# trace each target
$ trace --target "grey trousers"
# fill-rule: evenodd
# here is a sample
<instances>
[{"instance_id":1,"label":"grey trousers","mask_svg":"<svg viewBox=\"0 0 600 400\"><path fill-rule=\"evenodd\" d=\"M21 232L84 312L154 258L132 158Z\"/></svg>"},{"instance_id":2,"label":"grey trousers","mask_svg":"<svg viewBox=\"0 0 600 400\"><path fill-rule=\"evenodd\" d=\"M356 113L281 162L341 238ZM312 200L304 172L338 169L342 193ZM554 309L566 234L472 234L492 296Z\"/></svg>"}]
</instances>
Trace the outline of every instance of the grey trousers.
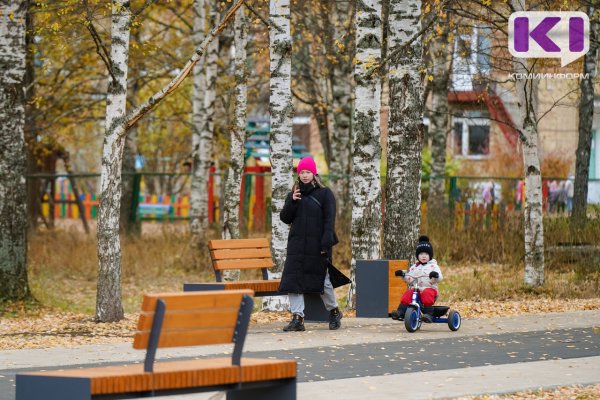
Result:
<instances>
[{"instance_id":1,"label":"grey trousers","mask_svg":"<svg viewBox=\"0 0 600 400\"><path fill-rule=\"evenodd\" d=\"M324 292L321 296L326 309L329 311L339 306L336 299L334 289L330 281L328 271L327 271L324 283ZM289 293L288 295L290 304L290 310L293 314L297 314L304 318L304 310L305 306L304 299L304 294Z\"/></svg>"}]
</instances>

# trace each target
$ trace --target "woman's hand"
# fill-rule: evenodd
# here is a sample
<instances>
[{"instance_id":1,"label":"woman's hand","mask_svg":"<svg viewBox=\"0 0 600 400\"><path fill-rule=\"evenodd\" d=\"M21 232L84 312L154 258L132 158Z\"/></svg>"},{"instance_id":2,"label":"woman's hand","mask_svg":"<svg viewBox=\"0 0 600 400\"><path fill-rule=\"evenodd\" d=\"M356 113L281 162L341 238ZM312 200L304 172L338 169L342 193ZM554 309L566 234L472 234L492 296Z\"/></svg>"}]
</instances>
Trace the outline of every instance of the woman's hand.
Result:
<instances>
[{"instance_id":1,"label":"woman's hand","mask_svg":"<svg viewBox=\"0 0 600 400\"><path fill-rule=\"evenodd\" d=\"M299 188L296 188L293 193L292 196L292 198L294 201L302 199L301 198L301 196Z\"/></svg>"}]
</instances>

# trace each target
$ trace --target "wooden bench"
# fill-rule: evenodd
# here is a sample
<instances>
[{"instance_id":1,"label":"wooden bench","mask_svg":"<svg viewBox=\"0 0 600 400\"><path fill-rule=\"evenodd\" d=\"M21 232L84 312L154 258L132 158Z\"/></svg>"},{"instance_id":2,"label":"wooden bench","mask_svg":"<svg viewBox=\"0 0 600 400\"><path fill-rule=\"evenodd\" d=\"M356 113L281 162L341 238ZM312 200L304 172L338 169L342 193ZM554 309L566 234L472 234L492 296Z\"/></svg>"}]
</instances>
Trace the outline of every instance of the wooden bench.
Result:
<instances>
[{"instance_id":1,"label":"wooden bench","mask_svg":"<svg viewBox=\"0 0 600 400\"><path fill-rule=\"evenodd\" d=\"M268 269L274 266L269 243L266 238L252 239L210 240L208 245L216 282L202 283L184 283L184 291L209 290L224 290L247 289L253 290L257 296L263 296L278 295L279 279L268 280ZM237 281L223 281L222 272L226 270L261 270L262 279Z\"/></svg>"},{"instance_id":2,"label":"wooden bench","mask_svg":"<svg viewBox=\"0 0 600 400\"><path fill-rule=\"evenodd\" d=\"M183 291L226 290L249 289L254 291L256 296L271 296L282 295L278 291L280 279L268 279L268 269L274 266L269 241L265 238L251 239L210 240L208 245L216 282L198 283L184 283ZM315 293L305 294L305 307L306 321L313 322L321 322L328 321L329 313L325 308L319 295ZM246 270L261 270L262 279L233 281L222 281L222 271L235 269Z\"/></svg>"},{"instance_id":3,"label":"wooden bench","mask_svg":"<svg viewBox=\"0 0 600 400\"><path fill-rule=\"evenodd\" d=\"M145 294L133 345L134 349L147 349L144 364L139 364L16 374L16 400L67 400L133 398L208 391L227 390L227 399L296 399L296 361L243 358L242 351L253 306L252 290L233 290L186 293ZM234 343L232 357L177 361L155 361L157 348L217 344Z\"/></svg>"}]
</instances>

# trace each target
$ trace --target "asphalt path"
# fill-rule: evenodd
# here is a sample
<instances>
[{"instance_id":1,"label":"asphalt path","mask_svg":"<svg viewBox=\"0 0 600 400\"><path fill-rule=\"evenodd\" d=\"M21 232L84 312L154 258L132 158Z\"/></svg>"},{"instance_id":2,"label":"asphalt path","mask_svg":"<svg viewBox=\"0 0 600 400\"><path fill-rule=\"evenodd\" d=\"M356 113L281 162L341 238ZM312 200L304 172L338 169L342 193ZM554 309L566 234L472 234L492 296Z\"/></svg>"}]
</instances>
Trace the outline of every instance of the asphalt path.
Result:
<instances>
[{"instance_id":1,"label":"asphalt path","mask_svg":"<svg viewBox=\"0 0 600 400\"><path fill-rule=\"evenodd\" d=\"M531 362L533 366L540 361L573 359L600 356L600 335L591 327L535 330L523 332L514 332L463 336L457 335L438 338L420 338L418 334L413 336L413 340L397 341L388 341L307 347L283 350L253 351L244 351L244 357L295 359L298 363L298 383L337 380L361 377L372 377L433 371L452 370L488 366L496 366ZM40 367L7 369L0 364L0 400L13 400L15 396L14 378L16 373L40 370ZM123 364L121 362L108 362L53 366L46 367L45 370L73 368ZM204 358L208 355L191 357L175 357L170 359ZM45 353L40 349L40 358Z\"/></svg>"}]
</instances>

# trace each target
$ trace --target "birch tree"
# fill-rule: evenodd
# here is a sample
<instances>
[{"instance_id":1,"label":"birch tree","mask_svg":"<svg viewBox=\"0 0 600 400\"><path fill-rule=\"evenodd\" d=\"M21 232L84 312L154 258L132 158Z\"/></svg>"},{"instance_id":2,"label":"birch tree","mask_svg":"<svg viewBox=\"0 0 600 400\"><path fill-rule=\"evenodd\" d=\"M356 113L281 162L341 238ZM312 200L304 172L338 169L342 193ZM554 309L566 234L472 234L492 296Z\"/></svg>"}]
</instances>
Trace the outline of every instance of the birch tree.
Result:
<instances>
[{"instance_id":1,"label":"birch tree","mask_svg":"<svg viewBox=\"0 0 600 400\"><path fill-rule=\"evenodd\" d=\"M515 83L519 111L520 115L519 124L522 147L525 181L525 194L526 202L524 213L525 271L524 281L526 285L537 286L542 285L544 281L544 245L542 203L542 184L539 155L539 139L537 117L537 103L538 79L517 79ZM535 64L529 63L524 59L513 57L513 63L514 73L524 76L533 71ZM510 0L514 11L524 11L526 6L519 0Z\"/></svg>"},{"instance_id":2,"label":"birch tree","mask_svg":"<svg viewBox=\"0 0 600 400\"><path fill-rule=\"evenodd\" d=\"M121 125L126 116L127 82L131 13L129 0L112 0L111 34L112 42L110 52L110 75L107 93L107 100L105 126L105 131L101 169L101 197L98 213L98 223L97 230L99 263L96 308L96 320L103 322L117 321L123 318L123 309L121 301L121 253L119 231L119 225L121 193L121 172L125 138L121 133Z\"/></svg>"},{"instance_id":3,"label":"birch tree","mask_svg":"<svg viewBox=\"0 0 600 400\"><path fill-rule=\"evenodd\" d=\"M596 76L598 53L598 36L599 24L596 14L598 7L598 1L591 0L587 6L587 11L590 21L590 47L588 52L584 57L584 68L583 73L585 77L580 82L579 126L578 129L579 133L578 146L576 152L576 167L574 187L573 207L571 219L571 227L574 228L586 222L587 214L588 179L589 175L593 120L594 114L594 99L595 95L594 80Z\"/></svg>"},{"instance_id":4,"label":"birch tree","mask_svg":"<svg viewBox=\"0 0 600 400\"><path fill-rule=\"evenodd\" d=\"M449 39L450 20L446 18L439 21L435 28L437 33L432 39L429 45L429 52L431 63L431 90L430 135L432 139L431 150L432 154L431 171L431 178L429 182L428 207L429 212L438 215L443 210L445 186L445 180L437 178L445 175L446 167L446 151L449 121L448 95L453 52L453 41Z\"/></svg>"},{"instance_id":5,"label":"birch tree","mask_svg":"<svg viewBox=\"0 0 600 400\"><path fill-rule=\"evenodd\" d=\"M351 144L352 133L351 129L352 109L352 59L355 37L352 25L353 19L348 17L354 14L354 4L348 1L339 1L334 4L333 16L334 34L334 44L338 51L338 55L333 67L332 92L333 124L333 137L331 143L330 183L337 195L337 210L340 215L349 215L350 209L349 199L351 166Z\"/></svg>"},{"instance_id":6,"label":"birch tree","mask_svg":"<svg viewBox=\"0 0 600 400\"><path fill-rule=\"evenodd\" d=\"M18 300L26 298L29 294L27 279L27 247L26 172L26 159L24 129L25 121L25 94L24 81L26 69L26 17L28 0L0 2L0 63L1 67L0 78L0 299Z\"/></svg>"},{"instance_id":7,"label":"birch tree","mask_svg":"<svg viewBox=\"0 0 600 400\"><path fill-rule=\"evenodd\" d=\"M292 44L290 32L290 0L270 0L270 18L274 25L270 30L270 98L269 102L270 124L270 155L272 174L272 238L271 245L275 265L274 270L270 277L279 277L283 270L286 252L286 246L289 227L279 219L279 215L283 207L286 196L291 189L293 164L292 155L292 115L293 111L291 93L291 52ZM263 308L274 310L282 310L288 297L263 297Z\"/></svg>"},{"instance_id":8,"label":"birch tree","mask_svg":"<svg viewBox=\"0 0 600 400\"><path fill-rule=\"evenodd\" d=\"M420 231L421 181L421 153L423 141L422 127L423 113L423 90L421 70L423 69L421 40L412 40L412 44L391 60L389 67L389 96L390 100L388 131L386 189L384 232L384 257L390 259L411 259L414 252L414 246ZM391 0L389 12L389 31L388 36L390 53L416 36L420 30L421 1L413 0Z\"/></svg>"},{"instance_id":9,"label":"birch tree","mask_svg":"<svg viewBox=\"0 0 600 400\"><path fill-rule=\"evenodd\" d=\"M119 210L121 190L121 166L125 135L141 118L153 109L170 94L174 92L189 75L205 53L209 45L226 26L241 6L243 0L237 0L225 15L222 21L213 28L195 50L193 55L168 84L148 98L144 103L126 115L124 97L127 69L126 61L130 15L128 4L114 0L112 22L113 41L110 55L112 68L110 69L111 79L107 99L107 116L101 179L101 196L99 208L98 239L99 272L96 317L98 321L107 322L122 318L123 312L121 304L120 276L121 270L121 249L118 235L119 227Z\"/></svg>"},{"instance_id":10,"label":"birch tree","mask_svg":"<svg viewBox=\"0 0 600 400\"><path fill-rule=\"evenodd\" d=\"M196 137L197 143L193 144L194 162L192 180L193 189L192 196L192 218L191 227L193 244L198 247L206 245L208 225L208 185L213 149L214 121L218 54L219 49L218 42L215 40L209 45L205 59L204 72L204 84L203 103L199 112L203 115L197 118L201 124L200 128L194 126L193 130L200 129L200 134ZM218 19L218 2L209 2L208 24L213 27ZM197 18L202 18L199 8L204 1L196 1ZM197 101L201 94L196 92L195 97ZM200 29L203 24L197 20Z\"/></svg>"},{"instance_id":11,"label":"birch tree","mask_svg":"<svg viewBox=\"0 0 600 400\"><path fill-rule=\"evenodd\" d=\"M381 155L380 132L381 80L378 73L372 73L373 69L378 68L381 61L382 29L382 9L380 0L366 0L356 3L355 27L356 31L355 80L355 91L352 163L353 161L352 202L351 247L352 251L351 272L351 283L348 293L348 307L354 307L355 277L356 259L380 259L381 233L381 198L380 167Z\"/></svg>"},{"instance_id":12,"label":"birch tree","mask_svg":"<svg viewBox=\"0 0 600 400\"><path fill-rule=\"evenodd\" d=\"M246 50L249 20L244 9L239 9L236 15L234 23L235 69L235 124L231 133L230 146L230 163L228 169L224 200L222 239L240 239L239 217L240 195L244 163L246 132L247 94L247 87L248 71ZM239 270L225 270L224 275L224 280L239 280Z\"/></svg>"},{"instance_id":13,"label":"birch tree","mask_svg":"<svg viewBox=\"0 0 600 400\"><path fill-rule=\"evenodd\" d=\"M200 248L206 238L205 234L208 223L208 210L206 202L207 180L203 175L205 171L205 166L202 162L201 151L201 146L205 143L203 139L204 129L206 125L206 112L204 98L206 94L206 84L205 57L203 56L193 70L192 113L192 172L190 201L191 205L190 220L190 228L193 248ZM206 6L204 0L194 0L194 9L193 32L192 39L195 47L199 46L204 39L206 28Z\"/></svg>"}]
</instances>

